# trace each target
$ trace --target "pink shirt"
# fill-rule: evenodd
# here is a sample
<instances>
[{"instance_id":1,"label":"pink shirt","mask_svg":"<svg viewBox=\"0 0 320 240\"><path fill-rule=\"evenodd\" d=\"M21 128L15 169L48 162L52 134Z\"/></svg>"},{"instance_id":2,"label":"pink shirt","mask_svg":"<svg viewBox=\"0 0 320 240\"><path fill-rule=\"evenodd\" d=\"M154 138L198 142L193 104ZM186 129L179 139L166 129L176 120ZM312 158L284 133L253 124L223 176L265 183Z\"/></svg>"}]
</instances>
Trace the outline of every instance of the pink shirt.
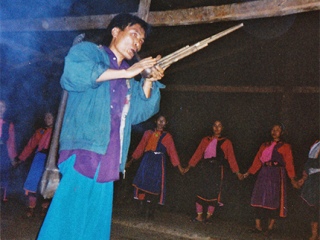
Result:
<instances>
[{"instance_id":1,"label":"pink shirt","mask_svg":"<svg viewBox=\"0 0 320 240\"><path fill-rule=\"evenodd\" d=\"M7 143L8 154L10 158L10 159L14 159L17 155L16 149L15 138L15 133L14 126L11 122L9 125L9 137ZM0 138L2 135L2 125L6 122L2 119L0 119Z\"/></svg>"},{"instance_id":2,"label":"pink shirt","mask_svg":"<svg viewBox=\"0 0 320 240\"><path fill-rule=\"evenodd\" d=\"M216 157L216 153L217 141L218 143L217 138L213 138L213 139L209 144L206 149L204 153L204 158L207 159L211 158Z\"/></svg>"},{"instance_id":3,"label":"pink shirt","mask_svg":"<svg viewBox=\"0 0 320 240\"><path fill-rule=\"evenodd\" d=\"M230 140L228 139L224 139L226 140L222 143L221 148L224 153L225 157L227 160L229 164L231 169L234 173L239 171L239 169L235 156L232 144ZM189 163L190 166L195 167L200 160L204 158L204 153L208 146L211 141L212 141L213 137L209 136L202 139L198 147L193 155L190 160ZM217 140L222 140L225 138L220 138Z\"/></svg>"}]
</instances>

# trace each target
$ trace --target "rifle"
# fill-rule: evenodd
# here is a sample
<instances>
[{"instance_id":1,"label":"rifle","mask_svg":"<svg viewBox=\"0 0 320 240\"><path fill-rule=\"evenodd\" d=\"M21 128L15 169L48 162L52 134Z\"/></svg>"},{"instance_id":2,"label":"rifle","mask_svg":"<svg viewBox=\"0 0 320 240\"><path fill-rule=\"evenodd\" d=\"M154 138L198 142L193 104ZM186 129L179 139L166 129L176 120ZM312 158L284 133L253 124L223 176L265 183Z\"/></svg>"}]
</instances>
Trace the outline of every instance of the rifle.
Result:
<instances>
[{"instance_id":1,"label":"rifle","mask_svg":"<svg viewBox=\"0 0 320 240\"><path fill-rule=\"evenodd\" d=\"M160 59L157 63L161 68L165 69L169 67L172 64L208 46L208 44L232 32L244 26L243 23L237 25L227 29L221 32L211 36L190 46L188 45ZM146 69L140 74L145 78L150 77L151 75L152 69ZM138 61L142 60L136 52L135 55Z\"/></svg>"},{"instance_id":2,"label":"rifle","mask_svg":"<svg viewBox=\"0 0 320 240\"><path fill-rule=\"evenodd\" d=\"M45 199L49 199L52 198L60 182L61 175L57 166L58 153L60 132L62 127L63 119L67 102L68 96L68 92L64 89L62 95L60 102L57 116L51 140L50 147L44 172L41 179L40 188L40 192ZM83 41L85 35L84 33L77 36L76 37L73 42L73 46Z\"/></svg>"}]
</instances>

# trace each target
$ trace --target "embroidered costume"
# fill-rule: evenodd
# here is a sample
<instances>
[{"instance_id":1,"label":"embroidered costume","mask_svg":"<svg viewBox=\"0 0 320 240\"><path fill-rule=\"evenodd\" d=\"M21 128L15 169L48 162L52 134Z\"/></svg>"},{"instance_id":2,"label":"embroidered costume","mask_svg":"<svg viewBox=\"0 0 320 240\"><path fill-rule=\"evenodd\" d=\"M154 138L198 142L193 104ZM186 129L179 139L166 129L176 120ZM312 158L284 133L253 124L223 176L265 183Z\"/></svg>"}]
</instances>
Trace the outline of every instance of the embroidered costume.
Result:
<instances>
[{"instance_id":1,"label":"embroidered costume","mask_svg":"<svg viewBox=\"0 0 320 240\"><path fill-rule=\"evenodd\" d=\"M3 191L2 199L3 201L7 201L7 193L9 185L9 183L10 171L12 167L11 162L16 156L17 154L16 152L15 137L14 125L3 119L0 119L0 163L1 163L0 167L1 173L0 171L1 181L1 188Z\"/></svg>"},{"instance_id":2,"label":"embroidered costume","mask_svg":"<svg viewBox=\"0 0 320 240\"><path fill-rule=\"evenodd\" d=\"M310 207L312 217L312 221L317 222L319 221L319 208L320 202L319 198L320 170L320 153L319 155L320 147L320 142L318 141L311 147L308 155L308 159L306 163L305 162L304 171L305 171L307 175L307 179L306 179L302 188L301 195L302 198Z\"/></svg>"},{"instance_id":3,"label":"embroidered costume","mask_svg":"<svg viewBox=\"0 0 320 240\"><path fill-rule=\"evenodd\" d=\"M258 208L261 208L273 210L279 210L279 214L281 217L285 217L287 212L286 197L286 172L290 178L295 177L295 173L291 148L289 144L279 141L281 142L269 142L262 144L258 152L255 157L251 167L249 168L248 173L253 174L259 171L254 187L251 200L251 206Z\"/></svg>"},{"instance_id":4,"label":"embroidered costume","mask_svg":"<svg viewBox=\"0 0 320 240\"><path fill-rule=\"evenodd\" d=\"M197 175L199 179L198 180L197 190L196 194L197 198L197 204L198 202L201 206L205 200L209 205L215 206L217 202L220 202L221 196L221 192L223 180L224 166L228 163L233 173L235 173L239 171L238 165L235 157L233 147L231 141L226 138L204 137L195 152L189 162L189 166L195 167L198 163L198 171Z\"/></svg>"},{"instance_id":5,"label":"embroidered costume","mask_svg":"<svg viewBox=\"0 0 320 240\"><path fill-rule=\"evenodd\" d=\"M36 130L36 131L30 139L25 147L19 156L19 160L25 161L33 152L37 146L37 150L35 156L33 160L26 180L24 184L24 189L27 196L29 192L36 193L44 170L47 156L51 138L52 134L52 128L41 128Z\"/></svg>"},{"instance_id":6,"label":"embroidered costume","mask_svg":"<svg viewBox=\"0 0 320 240\"><path fill-rule=\"evenodd\" d=\"M173 166L179 166L180 162L174 143L173 139L170 133L166 132L149 130L144 133L143 137L140 142L136 149L132 155L132 159L139 159L143 155L139 168L133 181L134 191L134 198L141 200L141 194L143 197L145 193L155 195L159 197L159 204L164 205L165 201L166 189L166 154L168 154L170 159Z\"/></svg>"}]
</instances>

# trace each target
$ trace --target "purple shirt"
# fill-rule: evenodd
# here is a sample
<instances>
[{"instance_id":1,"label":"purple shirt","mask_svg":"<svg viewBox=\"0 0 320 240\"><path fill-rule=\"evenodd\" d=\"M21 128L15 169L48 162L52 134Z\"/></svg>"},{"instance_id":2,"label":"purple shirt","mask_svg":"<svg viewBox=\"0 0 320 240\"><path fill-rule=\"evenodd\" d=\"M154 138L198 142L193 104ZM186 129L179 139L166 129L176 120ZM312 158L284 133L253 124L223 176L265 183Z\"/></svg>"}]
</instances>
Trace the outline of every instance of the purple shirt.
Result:
<instances>
[{"instance_id":1,"label":"purple shirt","mask_svg":"<svg viewBox=\"0 0 320 240\"><path fill-rule=\"evenodd\" d=\"M128 90L126 83L126 79L119 79L115 80L109 80L110 88L110 104L111 122L110 141L107 147L106 154L102 155L91 151L80 149L60 151L59 164L68 159L72 155L76 154L76 161L74 167L76 171L90 178L94 178L96 174L97 182L105 182L114 181L119 179L120 151L120 130L121 116ZM118 67L116 55L107 47L104 48L108 55L110 60L110 69L127 69L129 66L125 60ZM96 171L99 166L99 172Z\"/></svg>"}]
</instances>

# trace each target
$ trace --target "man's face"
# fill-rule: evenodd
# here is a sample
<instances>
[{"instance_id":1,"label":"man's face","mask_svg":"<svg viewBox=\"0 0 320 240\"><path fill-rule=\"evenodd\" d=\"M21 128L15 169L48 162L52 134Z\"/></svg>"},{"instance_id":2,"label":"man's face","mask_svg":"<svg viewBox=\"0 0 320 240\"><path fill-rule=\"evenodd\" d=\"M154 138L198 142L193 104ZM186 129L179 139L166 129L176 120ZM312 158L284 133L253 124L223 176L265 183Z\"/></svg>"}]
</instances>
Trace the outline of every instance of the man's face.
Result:
<instances>
[{"instance_id":1,"label":"man's face","mask_svg":"<svg viewBox=\"0 0 320 240\"><path fill-rule=\"evenodd\" d=\"M124 30L122 30L118 28L117 27L112 29L113 40L112 41L110 45L110 48L120 60L126 59L129 60L133 58L135 52L139 52L141 48L143 43L144 43L145 33L144 29L138 24L135 24L131 26L127 26Z\"/></svg>"}]
</instances>

